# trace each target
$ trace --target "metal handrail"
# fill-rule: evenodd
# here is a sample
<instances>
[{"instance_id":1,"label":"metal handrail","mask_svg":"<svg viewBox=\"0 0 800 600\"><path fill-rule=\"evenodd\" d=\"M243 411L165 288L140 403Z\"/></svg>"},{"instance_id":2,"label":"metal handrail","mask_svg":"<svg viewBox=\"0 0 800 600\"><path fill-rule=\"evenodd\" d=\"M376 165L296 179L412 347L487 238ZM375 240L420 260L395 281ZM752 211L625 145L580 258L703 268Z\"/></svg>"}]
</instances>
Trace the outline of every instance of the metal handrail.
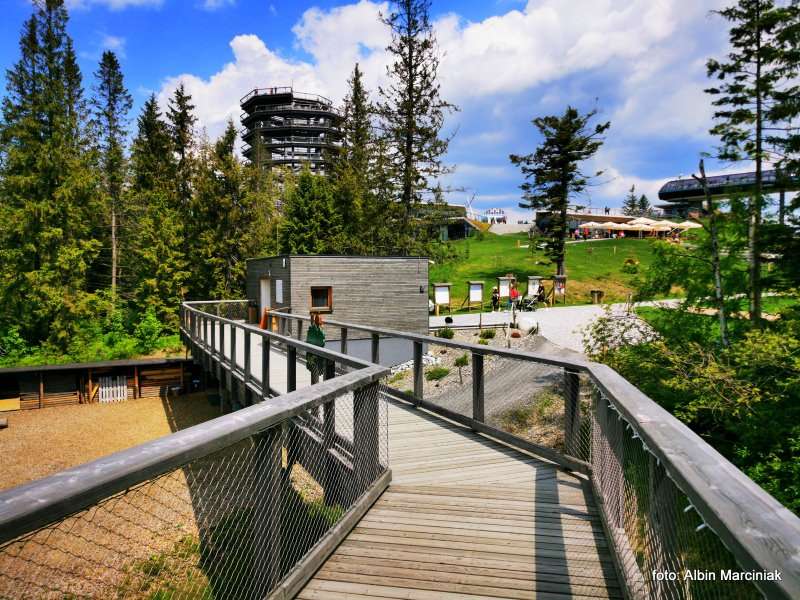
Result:
<instances>
[{"instance_id":1,"label":"metal handrail","mask_svg":"<svg viewBox=\"0 0 800 600\"><path fill-rule=\"evenodd\" d=\"M295 97L305 99L314 100L327 103L331 103L331 100L326 97L320 95L301 92L295 92L291 86L276 86L278 87L264 88L255 88L249 92L240 99L240 104L253 97L259 95L266 95L291 94Z\"/></svg>"},{"instance_id":2,"label":"metal handrail","mask_svg":"<svg viewBox=\"0 0 800 600\"><path fill-rule=\"evenodd\" d=\"M256 107L251 111L246 111L240 114L241 120L259 113L283 112L290 111L296 111L317 112L341 116L341 113L335 108L331 106L323 106L319 107L303 105L293 104L288 104Z\"/></svg>"},{"instance_id":3,"label":"metal handrail","mask_svg":"<svg viewBox=\"0 0 800 600\"><path fill-rule=\"evenodd\" d=\"M604 396L630 425L709 526L744 568L765 571L778 570L783 574L780 581L758 581L759 588L770 597L800 598L800 519L713 448L688 427L608 366L585 359L547 357L536 353L497 349L430 336L326 319L326 325L367 332L373 336L373 360L377 357L375 347L381 336L407 339L419 344L434 344L467 350L476 355L494 355L558 366L574 372L585 372ZM462 422L470 422L479 429L490 429L478 422L417 399L424 408ZM272 312L274 317L307 321L310 317L296 314ZM415 366L415 380L419 369Z\"/></svg>"},{"instance_id":4,"label":"metal handrail","mask_svg":"<svg viewBox=\"0 0 800 600\"><path fill-rule=\"evenodd\" d=\"M373 365L325 381L306 388L273 398L267 403L259 403L137 446L61 472L39 480L0 492L0 544L69 516L119 492L169 472L194 460L211 454L283 422L309 409L383 378L389 370Z\"/></svg>"}]
</instances>

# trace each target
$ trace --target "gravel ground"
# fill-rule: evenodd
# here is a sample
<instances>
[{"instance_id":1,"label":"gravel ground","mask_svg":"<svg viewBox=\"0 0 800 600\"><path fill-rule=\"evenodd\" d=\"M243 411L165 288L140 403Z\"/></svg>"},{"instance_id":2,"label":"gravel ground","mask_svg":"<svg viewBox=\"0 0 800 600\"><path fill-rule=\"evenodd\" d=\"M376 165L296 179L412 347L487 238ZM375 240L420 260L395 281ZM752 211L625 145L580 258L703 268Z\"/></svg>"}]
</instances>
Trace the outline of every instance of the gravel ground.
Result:
<instances>
[{"instance_id":1,"label":"gravel ground","mask_svg":"<svg viewBox=\"0 0 800 600\"><path fill-rule=\"evenodd\" d=\"M0 443L3 467L0 471L0 490L19 485L177 431L218 416L218 408L210 405L205 394L194 394L170 399L148 398L105 404L73 405L4 413L8 420L8 428L0 430Z\"/></svg>"}]
</instances>

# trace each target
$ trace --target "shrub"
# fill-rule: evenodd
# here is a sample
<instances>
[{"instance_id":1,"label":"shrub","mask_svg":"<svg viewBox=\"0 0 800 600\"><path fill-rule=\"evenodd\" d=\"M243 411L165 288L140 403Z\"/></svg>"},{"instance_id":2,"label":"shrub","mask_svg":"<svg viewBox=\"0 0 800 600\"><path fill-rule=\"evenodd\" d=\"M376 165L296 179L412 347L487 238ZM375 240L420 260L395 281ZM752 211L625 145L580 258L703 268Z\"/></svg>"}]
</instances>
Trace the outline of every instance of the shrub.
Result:
<instances>
[{"instance_id":1,"label":"shrub","mask_svg":"<svg viewBox=\"0 0 800 600\"><path fill-rule=\"evenodd\" d=\"M496 330L492 329L484 329L480 331L480 338L485 340L494 338L496 334Z\"/></svg>"},{"instance_id":2,"label":"shrub","mask_svg":"<svg viewBox=\"0 0 800 600\"><path fill-rule=\"evenodd\" d=\"M488 345L488 340L482 338L478 340L478 344L483 345Z\"/></svg>"},{"instance_id":3,"label":"shrub","mask_svg":"<svg viewBox=\"0 0 800 600\"><path fill-rule=\"evenodd\" d=\"M467 353L464 354L456 358L454 365L458 368L460 384L461 382L463 385L463 381L462 368L469 365L469 357Z\"/></svg>"},{"instance_id":4,"label":"shrub","mask_svg":"<svg viewBox=\"0 0 800 600\"><path fill-rule=\"evenodd\" d=\"M621 269L622 273L633 274L638 273L639 266L639 262L636 258L630 257L626 258Z\"/></svg>"},{"instance_id":5,"label":"shrub","mask_svg":"<svg viewBox=\"0 0 800 600\"><path fill-rule=\"evenodd\" d=\"M449 327L442 327L436 331L436 336L441 338L448 339L453 339L454 335L454 330Z\"/></svg>"},{"instance_id":6,"label":"shrub","mask_svg":"<svg viewBox=\"0 0 800 600\"><path fill-rule=\"evenodd\" d=\"M437 366L439 367L433 367L427 370L425 374L425 378L429 381L437 381L442 379L450 373L450 369L446 367Z\"/></svg>"},{"instance_id":7,"label":"shrub","mask_svg":"<svg viewBox=\"0 0 800 600\"><path fill-rule=\"evenodd\" d=\"M135 328L134 334L139 344L139 349L144 353L152 352L157 346L162 330L162 325L157 317L154 309L150 306Z\"/></svg>"}]
</instances>

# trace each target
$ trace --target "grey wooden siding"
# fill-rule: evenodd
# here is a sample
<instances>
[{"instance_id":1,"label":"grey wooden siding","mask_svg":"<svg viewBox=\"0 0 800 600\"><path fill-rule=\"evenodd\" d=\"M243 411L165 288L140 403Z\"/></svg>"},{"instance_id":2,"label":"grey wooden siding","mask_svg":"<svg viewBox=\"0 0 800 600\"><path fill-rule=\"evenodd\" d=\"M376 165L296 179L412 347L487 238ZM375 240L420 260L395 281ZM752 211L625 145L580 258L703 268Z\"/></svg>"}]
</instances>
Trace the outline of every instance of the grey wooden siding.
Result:
<instances>
[{"instance_id":1,"label":"grey wooden siding","mask_svg":"<svg viewBox=\"0 0 800 600\"><path fill-rule=\"evenodd\" d=\"M308 314L310 303L310 287L315 286L331 286L333 290L333 311L328 315L331 319L418 333L428 333L428 263L426 258L353 257L291 257L292 312L296 314ZM364 332L352 332L351 339L364 336ZM338 332L329 332L329 339L338 339Z\"/></svg>"},{"instance_id":2,"label":"grey wooden siding","mask_svg":"<svg viewBox=\"0 0 800 600\"><path fill-rule=\"evenodd\" d=\"M287 256L277 256L273 257L251 259L247 261L247 298L258 306L260 295L260 279L267 276L272 280L271 287L271 304L273 308L278 308L291 305L290 288L290 264L291 258ZM283 280L283 303L278 303L276 299L276 280Z\"/></svg>"}]
</instances>

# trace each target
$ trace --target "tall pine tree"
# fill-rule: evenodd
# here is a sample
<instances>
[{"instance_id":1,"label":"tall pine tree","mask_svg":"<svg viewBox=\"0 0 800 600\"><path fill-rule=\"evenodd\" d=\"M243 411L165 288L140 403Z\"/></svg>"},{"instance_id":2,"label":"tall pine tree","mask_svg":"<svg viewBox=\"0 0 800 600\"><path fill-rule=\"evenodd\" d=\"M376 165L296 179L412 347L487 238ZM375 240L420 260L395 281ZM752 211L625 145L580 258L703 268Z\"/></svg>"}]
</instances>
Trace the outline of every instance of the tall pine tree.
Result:
<instances>
[{"instance_id":1,"label":"tall pine tree","mask_svg":"<svg viewBox=\"0 0 800 600\"><path fill-rule=\"evenodd\" d=\"M308 254L333 253L336 249L334 243L339 233L340 223L334 204L332 185L326 177L312 174L306 167L299 175L296 183L288 191L283 208L283 218L279 232L281 253Z\"/></svg>"},{"instance_id":2,"label":"tall pine tree","mask_svg":"<svg viewBox=\"0 0 800 600\"><path fill-rule=\"evenodd\" d=\"M635 185L632 185L622 204L622 211L624 215L635 216L640 214L639 207L639 198L637 198L635 191Z\"/></svg>"},{"instance_id":3,"label":"tall pine tree","mask_svg":"<svg viewBox=\"0 0 800 600\"><path fill-rule=\"evenodd\" d=\"M116 302L118 269L118 239L117 232L120 215L123 188L126 178L125 142L127 127L127 115L132 107L132 98L125 86L119 62L115 54L110 51L105 51L102 56L99 67L96 73L95 95L92 101L94 112L94 131L100 157L103 190L108 207L111 258L110 279L112 301Z\"/></svg>"},{"instance_id":4,"label":"tall pine tree","mask_svg":"<svg viewBox=\"0 0 800 600\"><path fill-rule=\"evenodd\" d=\"M407 253L413 243L411 221L415 208L436 177L447 171L442 159L448 147L449 140L440 135L446 113L457 108L441 98L438 78L439 58L434 34L430 19L430 0L398 0L392 12L382 20L391 30L392 40L387 49L394 60L387 68L389 84L378 89L380 98L377 108L382 129L390 147L394 183L399 193L402 209L398 233L400 250Z\"/></svg>"},{"instance_id":5,"label":"tall pine tree","mask_svg":"<svg viewBox=\"0 0 800 600\"><path fill-rule=\"evenodd\" d=\"M720 83L706 90L714 99L716 125L710 131L720 139L719 158L730 161L748 160L755 162L755 178L754 189L748 201L748 262L750 319L759 324L761 317L762 280L761 238L762 214L764 205L763 182L764 163L771 159L765 141L769 107L774 101L776 90L780 87L785 74L780 63L781 49L775 38L775 32L781 22L782 14L771 0L739 0L733 5L717 13L730 23L729 42L732 48L724 61L712 59L707 62L708 75Z\"/></svg>"},{"instance_id":6,"label":"tall pine tree","mask_svg":"<svg viewBox=\"0 0 800 600\"><path fill-rule=\"evenodd\" d=\"M234 148L237 132L233 122L229 121L225 132L214 145L206 144L201 149L198 161L194 196L192 209L197 227L192 242L191 262L192 268L190 295L199 298L223 298L240 297L245 293L246 259L264 252L270 244L269 225L273 216L277 189L270 171L255 165L246 165L235 155Z\"/></svg>"},{"instance_id":7,"label":"tall pine tree","mask_svg":"<svg viewBox=\"0 0 800 600\"><path fill-rule=\"evenodd\" d=\"M36 3L34 13L25 24L20 41L20 59L8 72L0 126L0 237L0 329L17 324L30 344L46 340L58 347L65 348L79 320L91 314L90 267L101 245L92 236L100 213L97 201L97 182L86 132L86 109L80 72L72 43L67 32L68 15L61 0L47 0Z\"/></svg>"},{"instance_id":8,"label":"tall pine tree","mask_svg":"<svg viewBox=\"0 0 800 600\"><path fill-rule=\"evenodd\" d=\"M610 128L610 121L592 126L589 123L596 113L595 109L583 115L570 105L561 116L536 117L533 122L544 140L534 153L526 155L510 155L511 162L520 167L526 181L520 186L523 192L523 201L518 205L522 208L531 209L543 208L550 213L550 239L547 243L546 252L556 264L556 275L565 275L565 242L568 231L567 212L569 200L584 191L588 183L588 176L581 171L581 163L594 155L604 142L603 134Z\"/></svg>"},{"instance_id":9,"label":"tall pine tree","mask_svg":"<svg viewBox=\"0 0 800 600\"><path fill-rule=\"evenodd\" d=\"M177 163L169 127L162 117L155 97L151 96L145 103L138 119L137 133L133 142L131 156L132 182L127 205L130 212L131 225L125 230L125 268L127 292L141 312L153 308L162 321L173 328L177 323L177 308L184 297L189 276L188 259L185 250L185 219L178 200Z\"/></svg>"}]
</instances>

